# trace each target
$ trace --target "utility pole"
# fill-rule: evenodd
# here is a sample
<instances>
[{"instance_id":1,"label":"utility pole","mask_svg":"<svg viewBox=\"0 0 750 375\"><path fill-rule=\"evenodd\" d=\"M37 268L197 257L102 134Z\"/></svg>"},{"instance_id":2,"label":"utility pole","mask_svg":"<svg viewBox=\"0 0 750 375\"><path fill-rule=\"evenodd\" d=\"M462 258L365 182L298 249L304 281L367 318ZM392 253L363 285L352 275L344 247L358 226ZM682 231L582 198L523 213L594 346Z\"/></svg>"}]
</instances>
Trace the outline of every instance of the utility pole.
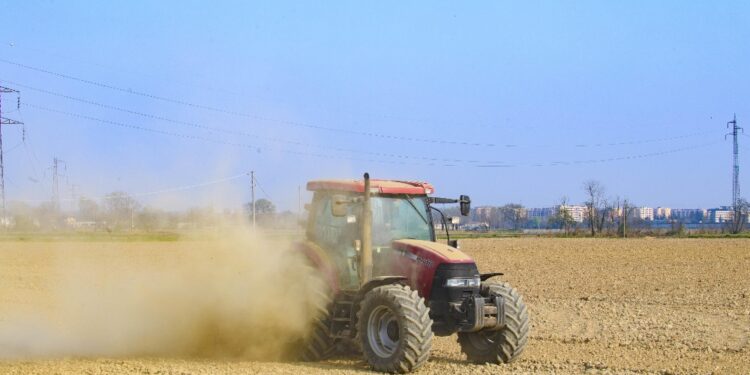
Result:
<instances>
[{"instance_id":1,"label":"utility pole","mask_svg":"<svg viewBox=\"0 0 750 375\"><path fill-rule=\"evenodd\" d=\"M622 236L623 238L627 237L627 226L628 212L629 208L628 207L628 203L627 199L623 201L623 211L621 217L622 232Z\"/></svg>"},{"instance_id":2,"label":"utility pole","mask_svg":"<svg viewBox=\"0 0 750 375\"><path fill-rule=\"evenodd\" d=\"M6 205L4 181L4 165L3 158L2 135L2 125L23 125L23 123L12 119L2 117L2 94L7 93L14 93L19 95L19 91L6 87L0 86L0 198L1 202L2 218L0 218L0 222L4 225L6 224ZM20 97L18 95L17 108L20 108Z\"/></svg>"},{"instance_id":3,"label":"utility pole","mask_svg":"<svg viewBox=\"0 0 750 375\"><path fill-rule=\"evenodd\" d=\"M59 212L60 208L60 192L59 187L60 167L61 165L65 165L64 161L54 157L53 160L52 170L53 188L53 204L55 212Z\"/></svg>"},{"instance_id":4,"label":"utility pole","mask_svg":"<svg viewBox=\"0 0 750 375\"><path fill-rule=\"evenodd\" d=\"M257 229L256 228L256 221L255 188L255 184L254 171L250 171L251 181L251 196L252 216L252 220L253 230Z\"/></svg>"},{"instance_id":5,"label":"utility pole","mask_svg":"<svg viewBox=\"0 0 750 375\"><path fill-rule=\"evenodd\" d=\"M71 203L70 207L72 213L76 211L76 206L78 202L77 200L78 186L77 184L73 184L70 186L71 194Z\"/></svg>"},{"instance_id":6,"label":"utility pole","mask_svg":"<svg viewBox=\"0 0 750 375\"><path fill-rule=\"evenodd\" d=\"M301 223L305 216L303 215L302 202L302 190L301 185L298 185L298 212L297 223ZM305 232L305 227L302 225L297 224L299 225L295 226L297 227L301 230L301 234Z\"/></svg>"},{"instance_id":7,"label":"utility pole","mask_svg":"<svg viewBox=\"0 0 750 375\"><path fill-rule=\"evenodd\" d=\"M733 221L733 231L736 233L742 231L743 221L743 212L740 202L741 197L740 194L739 171L739 155L738 134L738 130L742 130L744 132L743 128L737 126L736 114L734 114L732 121L727 122L727 128L731 126L732 132L725 135L725 137L731 134L733 138L733 172L732 195Z\"/></svg>"}]
</instances>

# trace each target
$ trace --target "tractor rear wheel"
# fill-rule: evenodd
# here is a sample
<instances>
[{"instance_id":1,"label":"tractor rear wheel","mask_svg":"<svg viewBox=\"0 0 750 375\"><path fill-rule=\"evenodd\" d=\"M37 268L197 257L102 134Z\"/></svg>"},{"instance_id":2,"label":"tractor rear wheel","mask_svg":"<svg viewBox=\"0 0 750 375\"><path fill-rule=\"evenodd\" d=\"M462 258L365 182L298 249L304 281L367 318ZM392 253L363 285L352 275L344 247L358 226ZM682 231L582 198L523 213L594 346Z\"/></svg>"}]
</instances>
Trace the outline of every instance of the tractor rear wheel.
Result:
<instances>
[{"instance_id":1,"label":"tractor rear wheel","mask_svg":"<svg viewBox=\"0 0 750 375\"><path fill-rule=\"evenodd\" d=\"M475 332L458 332L458 341L462 350L470 361L478 363L509 363L515 360L524 350L527 342L529 330L529 318L527 309L520 294L507 283L490 282L483 285L482 292L483 297L500 296L504 297L505 317L505 326L499 330L492 331L486 330Z\"/></svg>"},{"instance_id":2,"label":"tractor rear wheel","mask_svg":"<svg viewBox=\"0 0 750 375\"><path fill-rule=\"evenodd\" d=\"M377 287L366 294L358 312L358 332L365 360L377 371L396 373L407 373L421 366L429 357L433 337L432 328L432 321L429 316L429 309L418 293L407 286L394 284Z\"/></svg>"}]
</instances>

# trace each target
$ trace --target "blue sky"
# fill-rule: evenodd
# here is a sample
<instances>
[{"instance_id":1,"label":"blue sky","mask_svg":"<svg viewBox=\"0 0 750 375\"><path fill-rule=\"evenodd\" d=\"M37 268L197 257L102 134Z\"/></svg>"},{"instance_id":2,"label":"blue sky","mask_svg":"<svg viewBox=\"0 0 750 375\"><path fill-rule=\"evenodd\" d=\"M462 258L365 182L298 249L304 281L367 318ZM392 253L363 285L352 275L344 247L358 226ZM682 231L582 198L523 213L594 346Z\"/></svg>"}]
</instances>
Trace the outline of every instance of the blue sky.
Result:
<instances>
[{"instance_id":1,"label":"blue sky","mask_svg":"<svg viewBox=\"0 0 750 375\"><path fill-rule=\"evenodd\" d=\"M52 195L50 164L55 156L66 161L67 173L60 187L65 198L78 193L92 197L123 189L148 204L168 208L208 205L232 208L249 199L249 181L245 177L199 187L171 190L212 182L255 170L266 195L284 209L297 209L297 188L307 180L324 177L352 178L368 170L373 177L430 180L440 195L470 194L476 204L521 203L528 206L551 206L567 195L574 202L583 200L582 182L593 178L602 182L609 193L647 206L706 207L728 204L731 197L731 143L724 140L726 123L736 111L741 126L750 116L750 53L748 49L750 5L744 2L478 2L470 5L451 2L167 2L133 1L123 2L29 1L1 0L4 24L0 37L0 84L21 90L22 109L15 111L15 96L3 96L3 116L24 120L28 142L22 143L21 127L3 127L8 200L46 200ZM749 166L750 137L742 136L741 162ZM750 191L748 173L741 173L743 185Z\"/></svg>"}]
</instances>

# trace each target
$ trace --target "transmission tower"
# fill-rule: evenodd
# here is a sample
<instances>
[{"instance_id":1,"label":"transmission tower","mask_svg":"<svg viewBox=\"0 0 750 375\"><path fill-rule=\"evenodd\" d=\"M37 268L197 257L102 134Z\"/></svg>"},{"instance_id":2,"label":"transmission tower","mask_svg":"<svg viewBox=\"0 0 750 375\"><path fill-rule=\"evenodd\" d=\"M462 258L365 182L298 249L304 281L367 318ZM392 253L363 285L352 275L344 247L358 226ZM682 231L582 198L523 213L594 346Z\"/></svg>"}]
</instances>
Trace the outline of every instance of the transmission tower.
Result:
<instances>
[{"instance_id":1,"label":"transmission tower","mask_svg":"<svg viewBox=\"0 0 750 375\"><path fill-rule=\"evenodd\" d=\"M22 122L7 118L2 117L2 94L9 93L15 93L17 96L17 109L20 108L20 95L19 91L6 87L0 86L0 195L2 215L1 221L5 225L6 217L6 206L4 182L4 165L3 158L2 135L2 125L22 125Z\"/></svg>"},{"instance_id":2,"label":"transmission tower","mask_svg":"<svg viewBox=\"0 0 750 375\"><path fill-rule=\"evenodd\" d=\"M732 204L733 208L736 212L739 207L740 203L739 201L741 197L740 195L739 172L739 155L738 134L738 130L744 130L742 128L737 126L736 114L735 114L732 121L727 122L727 127L732 127L732 132L728 134L733 136L733 173L732 196Z\"/></svg>"},{"instance_id":3,"label":"transmission tower","mask_svg":"<svg viewBox=\"0 0 750 375\"><path fill-rule=\"evenodd\" d=\"M727 127L731 126L732 132L724 136L726 137L731 134L733 138L733 173L732 196L732 208L733 212L732 229L732 233L737 233L742 232L747 213L747 208L740 195L739 170L739 153L738 136L739 130L745 130L737 125L736 114L735 114L732 121L727 122Z\"/></svg>"}]
</instances>

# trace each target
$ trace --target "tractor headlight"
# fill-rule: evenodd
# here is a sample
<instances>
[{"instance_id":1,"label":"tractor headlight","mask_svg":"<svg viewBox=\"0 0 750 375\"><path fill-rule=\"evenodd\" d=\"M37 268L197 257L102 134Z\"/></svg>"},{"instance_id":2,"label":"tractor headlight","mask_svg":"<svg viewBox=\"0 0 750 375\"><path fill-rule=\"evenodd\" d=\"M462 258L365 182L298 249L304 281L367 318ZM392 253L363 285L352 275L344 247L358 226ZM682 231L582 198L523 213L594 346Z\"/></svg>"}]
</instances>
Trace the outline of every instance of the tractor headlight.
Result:
<instances>
[{"instance_id":1,"label":"tractor headlight","mask_svg":"<svg viewBox=\"0 0 750 375\"><path fill-rule=\"evenodd\" d=\"M478 276L473 278L450 278L446 280L446 287L480 287L480 279Z\"/></svg>"}]
</instances>

